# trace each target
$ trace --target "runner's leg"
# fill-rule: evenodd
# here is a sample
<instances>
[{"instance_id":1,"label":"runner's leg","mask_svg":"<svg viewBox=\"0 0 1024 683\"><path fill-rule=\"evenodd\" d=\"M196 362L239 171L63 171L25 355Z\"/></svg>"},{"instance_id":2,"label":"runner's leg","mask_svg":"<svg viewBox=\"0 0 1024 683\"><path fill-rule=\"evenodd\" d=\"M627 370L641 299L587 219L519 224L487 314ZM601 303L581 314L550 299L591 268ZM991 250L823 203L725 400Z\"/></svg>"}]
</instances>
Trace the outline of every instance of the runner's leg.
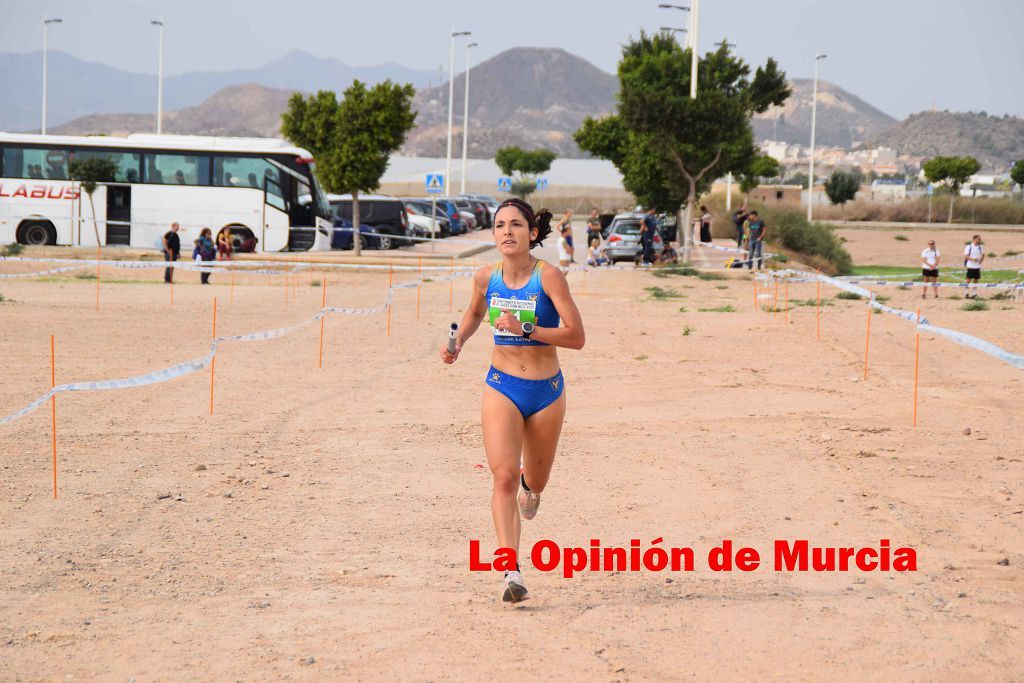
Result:
<instances>
[{"instance_id":1,"label":"runner's leg","mask_svg":"<svg viewBox=\"0 0 1024 683\"><path fill-rule=\"evenodd\" d=\"M516 497L519 489L520 459L523 447L524 421L520 412L511 400L490 386L484 386L482 416L484 444L488 463L493 479L491 509L499 547L509 547L515 549L518 558L521 524Z\"/></svg>"},{"instance_id":2,"label":"runner's leg","mask_svg":"<svg viewBox=\"0 0 1024 683\"><path fill-rule=\"evenodd\" d=\"M530 490L539 493L546 487L553 464L564 419L566 407L566 396L564 390L562 394L554 403L526 419L523 446L523 476Z\"/></svg>"}]
</instances>

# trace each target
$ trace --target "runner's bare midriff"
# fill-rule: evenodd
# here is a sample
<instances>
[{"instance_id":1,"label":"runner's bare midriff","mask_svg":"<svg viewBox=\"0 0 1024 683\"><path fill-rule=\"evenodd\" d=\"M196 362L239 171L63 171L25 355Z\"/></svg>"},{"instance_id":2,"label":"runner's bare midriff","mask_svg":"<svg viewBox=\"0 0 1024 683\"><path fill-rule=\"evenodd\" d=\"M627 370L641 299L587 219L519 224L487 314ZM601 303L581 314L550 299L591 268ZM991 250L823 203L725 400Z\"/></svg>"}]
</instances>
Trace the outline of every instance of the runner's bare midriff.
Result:
<instances>
[{"instance_id":1,"label":"runner's bare midriff","mask_svg":"<svg viewBox=\"0 0 1024 683\"><path fill-rule=\"evenodd\" d=\"M492 357L492 364L496 369L513 376L528 379L542 380L552 377L558 373L560 369L556 346L506 346L496 345L493 350Z\"/></svg>"}]
</instances>

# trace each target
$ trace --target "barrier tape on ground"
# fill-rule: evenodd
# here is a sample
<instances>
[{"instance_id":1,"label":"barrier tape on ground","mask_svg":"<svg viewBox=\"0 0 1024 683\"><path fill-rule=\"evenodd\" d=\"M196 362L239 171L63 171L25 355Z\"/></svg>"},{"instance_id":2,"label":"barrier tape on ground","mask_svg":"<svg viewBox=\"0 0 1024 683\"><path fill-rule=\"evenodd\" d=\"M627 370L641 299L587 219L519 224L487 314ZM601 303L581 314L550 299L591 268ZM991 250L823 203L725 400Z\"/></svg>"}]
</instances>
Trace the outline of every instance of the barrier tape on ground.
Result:
<instances>
[{"instance_id":1,"label":"barrier tape on ground","mask_svg":"<svg viewBox=\"0 0 1024 683\"><path fill-rule=\"evenodd\" d=\"M711 243L699 242L694 243L698 246L715 250L743 254L745 255L749 253L749 249L744 249L736 247L728 247ZM766 259L778 255L774 253L765 252L762 256Z\"/></svg>"},{"instance_id":2,"label":"barrier tape on ground","mask_svg":"<svg viewBox=\"0 0 1024 683\"><path fill-rule=\"evenodd\" d=\"M795 281L812 281L820 280L840 289L858 294L868 299L870 304L878 309L915 323L919 332L929 332L943 337L957 344L980 351L1020 369L1024 369L1024 355L1014 354L986 340L954 330L933 325L924 316L920 317L915 313L886 306L875 300L871 292L848 282L822 275L812 278L801 278ZM778 272L784 275L792 274L803 275L807 273L789 270ZM760 279L772 279L773 273L766 276L759 276ZM1014 290L1022 285L1013 285Z\"/></svg>"},{"instance_id":3,"label":"barrier tape on ground","mask_svg":"<svg viewBox=\"0 0 1024 683\"><path fill-rule=\"evenodd\" d=\"M416 270L449 272L452 266L436 266L365 264L338 263L303 261L243 260L203 262L207 268L227 270L233 268L239 273L252 272L244 269L250 267L295 267L325 269L384 270L391 268L396 271L405 271ZM99 260L101 265L125 268L163 268L171 266L178 268L191 263L188 259L171 262L160 260ZM94 266L98 262L94 259L31 257L0 257L0 263L5 261L18 262L79 263L87 263ZM471 265L456 264L454 270L475 268Z\"/></svg>"},{"instance_id":4,"label":"barrier tape on ground","mask_svg":"<svg viewBox=\"0 0 1024 683\"><path fill-rule=\"evenodd\" d=\"M58 273L76 270L81 270L88 267L92 267L93 264L81 264L83 265L60 267L42 271L36 271L25 273L20 273L0 274L0 278L21 278L34 277Z\"/></svg>"},{"instance_id":5,"label":"barrier tape on ground","mask_svg":"<svg viewBox=\"0 0 1024 683\"><path fill-rule=\"evenodd\" d=\"M395 290L408 289L424 284L424 279L419 277L411 281L393 285L389 288L384 303L369 307L325 307L310 318L290 326L244 334L218 337L212 340L209 352L203 356L189 360L164 369L122 379L69 383L56 386L24 407L0 419L0 425L12 422L32 412L58 393L80 391L99 391L138 387L177 379L201 370L209 365L220 343L235 342L262 341L282 337L313 323L330 314L366 316L384 312L392 303ZM442 282L470 276L470 273L453 273L446 276L433 278L433 282Z\"/></svg>"}]
</instances>

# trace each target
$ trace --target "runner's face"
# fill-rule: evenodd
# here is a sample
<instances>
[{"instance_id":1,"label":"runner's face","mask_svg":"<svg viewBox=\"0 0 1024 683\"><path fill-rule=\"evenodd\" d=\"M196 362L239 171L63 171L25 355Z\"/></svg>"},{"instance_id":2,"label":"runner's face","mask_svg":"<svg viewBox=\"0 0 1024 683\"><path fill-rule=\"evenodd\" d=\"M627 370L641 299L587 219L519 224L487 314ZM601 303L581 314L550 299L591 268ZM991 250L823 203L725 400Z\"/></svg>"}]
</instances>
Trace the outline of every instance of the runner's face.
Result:
<instances>
[{"instance_id":1,"label":"runner's face","mask_svg":"<svg viewBox=\"0 0 1024 683\"><path fill-rule=\"evenodd\" d=\"M531 240L537 236L537 229L531 229L524 215L516 206L505 206L496 214L492 234L499 251L504 255L512 255L529 252Z\"/></svg>"}]
</instances>

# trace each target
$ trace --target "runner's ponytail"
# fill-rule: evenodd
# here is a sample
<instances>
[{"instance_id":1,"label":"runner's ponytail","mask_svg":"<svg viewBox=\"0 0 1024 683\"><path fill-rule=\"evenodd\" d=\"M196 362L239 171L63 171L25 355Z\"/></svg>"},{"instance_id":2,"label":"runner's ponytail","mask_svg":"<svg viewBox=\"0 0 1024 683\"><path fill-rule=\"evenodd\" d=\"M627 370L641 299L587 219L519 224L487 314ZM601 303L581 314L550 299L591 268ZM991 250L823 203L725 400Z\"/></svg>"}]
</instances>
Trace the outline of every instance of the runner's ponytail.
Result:
<instances>
[{"instance_id":1,"label":"runner's ponytail","mask_svg":"<svg viewBox=\"0 0 1024 683\"><path fill-rule=\"evenodd\" d=\"M536 215L536 226L538 230L538 234L537 238L531 241L530 245L531 249L536 246L541 245L543 241L551 232L551 220L553 216L551 212L546 208L542 208Z\"/></svg>"}]
</instances>

